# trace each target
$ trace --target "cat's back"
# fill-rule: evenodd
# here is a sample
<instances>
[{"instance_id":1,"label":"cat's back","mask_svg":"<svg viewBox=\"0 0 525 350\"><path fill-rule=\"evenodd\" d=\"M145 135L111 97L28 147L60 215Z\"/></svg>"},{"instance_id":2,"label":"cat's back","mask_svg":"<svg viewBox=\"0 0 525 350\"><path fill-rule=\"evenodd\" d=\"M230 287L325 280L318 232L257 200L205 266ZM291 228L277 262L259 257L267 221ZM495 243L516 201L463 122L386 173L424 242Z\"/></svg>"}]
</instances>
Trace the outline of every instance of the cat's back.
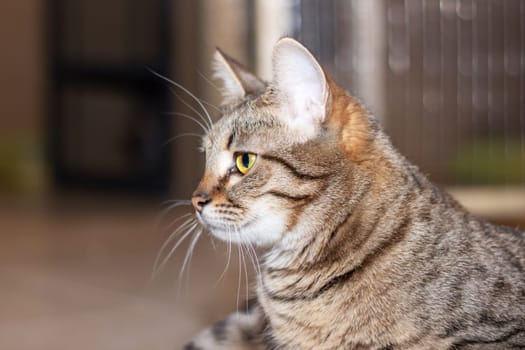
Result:
<instances>
[{"instance_id":1,"label":"cat's back","mask_svg":"<svg viewBox=\"0 0 525 350\"><path fill-rule=\"evenodd\" d=\"M445 194L446 200L434 204L434 209L426 231L419 234L418 244L411 247L413 256L407 266L406 284L402 288L405 292L408 307L406 311L412 320L420 324L422 329L429 329L438 339L448 339L456 347L496 349L505 341L514 342L520 346L525 346L523 332L525 328L525 233L519 230L497 225L475 218L464 210Z\"/></svg>"}]
</instances>

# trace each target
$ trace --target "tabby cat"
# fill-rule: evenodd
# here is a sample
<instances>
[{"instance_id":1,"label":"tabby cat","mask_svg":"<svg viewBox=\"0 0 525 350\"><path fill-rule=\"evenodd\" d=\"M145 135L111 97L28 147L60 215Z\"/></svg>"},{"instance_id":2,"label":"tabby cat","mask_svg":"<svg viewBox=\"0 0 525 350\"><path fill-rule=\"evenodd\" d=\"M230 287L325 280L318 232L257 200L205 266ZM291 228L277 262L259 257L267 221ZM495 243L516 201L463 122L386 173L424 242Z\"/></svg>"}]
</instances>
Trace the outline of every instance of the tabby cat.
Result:
<instances>
[{"instance_id":1,"label":"tabby cat","mask_svg":"<svg viewBox=\"0 0 525 350\"><path fill-rule=\"evenodd\" d=\"M273 77L270 83L263 82L236 61L219 51L215 55L215 71L224 84L224 104L221 117L203 139L206 161L205 173L192 198L197 217L215 237L237 243L248 242L261 248L261 270L257 277L257 297L247 310L235 313L196 336L184 349L525 349L525 234L513 229L494 225L471 216L456 201L433 184L396 151L374 118L357 99L349 95L333 82L308 50L292 38L283 38L275 44L272 57Z\"/></svg>"}]
</instances>

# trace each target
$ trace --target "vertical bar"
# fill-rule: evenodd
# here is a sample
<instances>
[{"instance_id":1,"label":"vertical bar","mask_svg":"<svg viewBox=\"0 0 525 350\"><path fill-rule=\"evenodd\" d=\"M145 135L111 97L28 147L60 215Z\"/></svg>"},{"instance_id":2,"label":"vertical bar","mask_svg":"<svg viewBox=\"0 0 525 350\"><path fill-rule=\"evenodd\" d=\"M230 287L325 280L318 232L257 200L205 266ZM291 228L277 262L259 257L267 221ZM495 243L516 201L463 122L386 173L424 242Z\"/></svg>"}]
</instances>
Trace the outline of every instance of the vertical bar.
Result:
<instances>
[{"instance_id":1,"label":"vertical bar","mask_svg":"<svg viewBox=\"0 0 525 350\"><path fill-rule=\"evenodd\" d=\"M332 38L331 42L332 50L332 56L331 61L333 69L333 73L332 73L335 77L339 77L339 73L337 63L337 56L340 45L339 40L339 36L340 24L344 15L338 11L339 0L332 0L330 8L330 17L336 19L332 23ZM344 82L344 77L338 79L343 81L340 84Z\"/></svg>"},{"instance_id":2,"label":"vertical bar","mask_svg":"<svg viewBox=\"0 0 525 350\"><path fill-rule=\"evenodd\" d=\"M405 89L403 102L405 111L403 121L404 146L405 152L410 152L414 148L409 146L412 142L410 130L411 120L414 116L410 114L411 106L411 87L410 82L411 66L410 47L411 45L410 40L411 22L409 16L409 7L407 0L403 0L404 25L403 23L404 30L403 33L404 39L403 39L405 47L404 48L405 52L404 55L407 62L407 66L404 73L404 83Z\"/></svg>"},{"instance_id":3,"label":"vertical bar","mask_svg":"<svg viewBox=\"0 0 525 350\"><path fill-rule=\"evenodd\" d=\"M449 140L446 139L445 126L446 122L444 119L444 109L445 79L444 75L445 69L445 56L446 46L445 41L444 16L443 12L444 0L439 0L438 14L439 18L439 41L440 45L439 54L439 69L437 82L438 88L438 110L437 114L438 120L438 133L439 135L437 148L438 168L441 174L440 178L443 178L442 170L444 167L444 147L447 147Z\"/></svg>"},{"instance_id":4,"label":"vertical bar","mask_svg":"<svg viewBox=\"0 0 525 350\"><path fill-rule=\"evenodd\" d=\"M462 58L461 49L462 36L461 23L461 18L459 12L461 4L461 0L456 0L456 34L457 38L456 45L456 67L457 71L456 78L456 145L455 154L459 151L461 136L461 130L462 132L461 123L462 111L461 94L463 90L461 84L461 62ZM457 169L455 169L454 184L458 184L458 178Z\"/></svg>"},{"instance_id":5,"label":"vertical bar","mask_svg":"<svg viewBox=\"0 0 525 350\"><path fill-rule=\"evenodd\" d=\"M171 3L169 0L158 0L159 13L159 33L160 37L159 60L160 72L166 76L171 76L170 67L172 54L171 50L173 41L171 24L172 22L171 16L172 12ZM170 97L168 88L165 84L161 98L161 105L157 110L157 118L159 118L159 124L160 130L159 141L163 143L164 141L169 139L172 128L171 119L166 113L162 113L160 109L169 110L172 108L172 101ZM172 159L171 147L162 147L160 163L161 191L167 191L169 188L172 170L172 164L170 160Z\"/></svg>"},{"instance_id":6,"label":"vertical bar","mask_svg":"<svg viewBox=\"0 0 525 350\"><path fill-rule=\"evenodd\" d=\"M282 1L278 1L256 0L255 4L256 22L256 32L265 34L256 36L256 50L257 74L265 79L269 79L272 73L271 60L269 53L277 40L284 35L290 35L293 29L293 22L292 17L296 8L292 4L290 0ZM301 16L301 24L304 19L304 13Z\"/></svg>"},{"instance_id":7,"label":"vertical bar","mask_svg":"<svg viewBox=\"0 0 525 350\"><path fill-rule=\"evenodd\" d=\"M249 62L249 66L255 67L257 66L256 43L256 34L257 36L256 27L256 20L257 22L256 13L256 5L255 0L246 0L246 11L247 13L245 26L247 29L247 58Z\"/></svg>"},{"instance_id":8,"label":"vertical bar","mask_svg":"<svg viewBox=\"0 0 525 350\"><path fill-rule=\"evenodd\" d=\"M473 137L472 122L472 108L473 56L473 35L472 31L475 14L475 4L473 0L456 0L457 24L458 31L457 50L458 53L457 58L458 84L457 90L458 118L458 138L457 143L458 147L457 151L463 151L467 145L464 140L471 142ZM465 171L462 164L462 169L457 169L461 178L456 178L457 182L467 180ZM473 174L472 171L472 164L468 164L470 171L470 178ZM470 147L468 151L473 151Z\"/></svg>"},{"instance_id":9,"label":"vertical bar","mask_svg":"<svg viewBox=\"0 0 525 350\"><path fill-rule=\"evenodd\" d=\"M440 126L440 169L442 181L450 182L452 179L448 166L451 162L451 158L458 147L458 134L460 130L458 123L458 106L457 102L458 84L458 51L457 46L458 38L456 6L456 0L441 0L440 5L440 39L441 43L440 76L439 110Z\"/></svg>"},{"instance_id":10,"label":"vertical bar","mask_svg":"<svg viewBox=\"0 0 525 350\"><path fill-rule=\"evenodd\" d=\"M520 71L519 75L520 79L519 97L520 135L522 174L525 174L525 2L520 0L519 4L520 8L519 7L520 14L519 18L520 34ZM525 184L525 180L524 178L522 184Z\"/></svg>"},{"instance_id":11,"label":"vertical bar","mask_svg":"<svg viewBox=\"0 0 525 350\"><path fill-rule=\"evenodd\" d=\"M389 93L388 96L388 118L385 122L385 126L389 133L393 141L396 146L402 145L403 139L403 128L402 121L406 112L404 109L403 97L404 87L404 80L402 79L404 71L404 63L402 57L403 52L402 35L402 26L403 22L402 15L403 11L401 0L389 0L387 5L388 47L387 59L389 71L388 88Z\"/></svg>"},{"instance_id":12,"label":"vertical bar","mask_svg":"<svg viewBox=\"0 0 525 350\"><path fill-rule=\"evenodd\" d=\"M472 20L471 30L472 32L472 57L471 102L471 109L472 147L470 159L470 176L471 184L474 180L474 158L477 154L477 138L479 137L478 132L479 132L476 121L477 121L476 95L477 89L477 83L479 71L479 53L478 42L479 34L477 30L480 14L478 5L476 2L476 13Z\"/></svg>"},{"instance_id":13,"label":"vertical bar","mask_svg":"<svg viewBox=\"0 0 525 350\"><path fill-rule=\"evenodd\" d=\"M423 64L424 70L424 90L423 99L428 135L429 143L428 141L429 151L427 154L430 160L431 171L436 174L440 169L440 149L439 151L441 125L440 114L441 98L440 81L441 59L441 40L435 40L440 37L441 26L440 19L439 3L435 1L425 1L425 39L424 60Z\"/></svg>"},{"instance_id":14,"label":"vertical bar","mask_svg":"<svg viewBox=\"0 0 525 350\"><path fill-rule=\"evenodd\" d=\"M51 0L49 7L48 25L50 26L48 39L50 48L50 74L51 78L49 98L48 121L47 139L48 155L51 165L53 186L57 186L62 180L65 173L64 165L60 156L60 151L62 147L62 143L61 136L63 132L63 112L60 103L59 97L62 93L62 87L60 83L60 54L64 52L60 38L60 34L63 33L63 2L60 0Z\"/></svg>"},{"instance_id":15,"label":"vertical bar","mask_svg":"<svg viewBox=\"0 0 525 350\"><path fill-rule=\"evenodd\" d=\"M354 0L352 3L352 36L353 48L356 66L356 79L354 82L355 89L359 95L375 113L379 120L383 122L385 98L384 86L385 84L385 73L382 59L386 44L384 22L384 16L385 10L384 3L379 1L358 1ZM404 55L408 55L404 46ZM405 27L405 41L407 40Z\"/></svg>"},{"instance_id":16,"label":"vertical bar","mask_svg":"<svg viewBox=\"0 0 525 350\"><path fill-rule=\"evenodd\" d=\"M509 16L508 21L506 21L507 13L508 6L506 6L507 2L503 1L503 7L501 15L502 37L502 54L503 60L502 64L503 66L501 71L502 77L502 97L503 101L502 105L503 123L504 162L505 166L504 173L504 184L507 185L509 184L509 170L508 166L509 158L509 139L508 128L509 126L508 121L509 95L507 91L508 87L508 82L507 75L505 67L505 62L509 53L507 50L507 39L508 41L507 27L512 17Z\"/></svg>"},{"instance_id":17,"label":"vertical bar","mask_svg":"<svg viewBox=\"0 0 525 350\"><path fill-rule=\"evenodd\" d=\"M418 147L410 146L413 160L420 164L424 164L426 158L423 150L420 146L424 141L423 133L422 102L422 51L423 44L422 39L422 2L419 0L409 0L407 3L407 16L409 27L408 33L409 37L408 39L410 44L408 53L410 61L410 67L407 88L410 89L409 93L407 114L410 118L410 123L404 127L410 131L409 134L412 145L418 145Z\"/></svg>"},{"instance_id":18,"label":"vertical bar","mask_svg":"<svg viewBox=\"0 0 525 350\"><path fill-rule=\"evenodd\" d=\"M494 159L494 153L493 144L494 140L493 135L494 128L493 121L494 97L493 75L494 69L494 41L493 32L494 28L493 11L493 4L492 0L489 0L487 4L488 8L487 15L487 35L488 39L487 58L488 65L487 78L487 93L488 97L487 116L488 142L488 158L490 163L493 163ZM490 177L487 181L490 182Z\"/></svg>"},{"instance_id":19,"label":"vertical bar","mask_svg":"<svg viewBox=\"0 0 525 350\"><path fill-rule=\"evenodd\" d=\"M428 23L427 8L427 0L423 0L422 3L421 15L422 17L422 31L421 40L422 44L421 57L421 98L420 102L421 106L421 120L422 118L421 127L422 143L421 145L422 153L428 157L429 155L429 148L427 140L428 123L428 119L426 114L426 110L424 100L426 92L426 77L425 64L426 59Z\"/></svg>"}]
</instances>

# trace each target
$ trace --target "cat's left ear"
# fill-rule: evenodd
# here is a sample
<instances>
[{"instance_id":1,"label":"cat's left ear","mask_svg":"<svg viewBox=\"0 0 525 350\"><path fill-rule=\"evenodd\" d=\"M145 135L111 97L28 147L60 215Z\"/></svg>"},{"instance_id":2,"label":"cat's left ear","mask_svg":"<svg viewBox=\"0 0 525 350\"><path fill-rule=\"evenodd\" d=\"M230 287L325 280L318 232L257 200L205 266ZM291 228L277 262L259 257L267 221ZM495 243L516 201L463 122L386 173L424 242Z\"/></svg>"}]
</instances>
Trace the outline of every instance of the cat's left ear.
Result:
<instances>
[{"instance_id":1,"label":"cat's left ear","mask_svg":"<svg viewBox=\"0 0 525 350\"><path fill-rule=\"evenodd\" d=\"M273 68L273 85L277 92L282 109L281 114L289 126L296 131L303 140L313 137L318 131L321 125L326 119L329 90L327 78L322 68L313 56L303 45L291 38L283 38L276 43L273 50L272 62Z\"/></svg>"},{"instance_id":2,"label":"cat's left ear","mask_svg":"<svg viewBox=\"0 0 525 350\"><path fill-rule=\"evenodd\" d=\"M248 70L241 64L234 59L230 57L217 48L214 55L213 66L214 76L222 81L223 85L222 93L223 97L223 104L228 104L241 99L248 95L256 95L264 91L266 87L265 83Z\"/></svg>"}]
</instances>

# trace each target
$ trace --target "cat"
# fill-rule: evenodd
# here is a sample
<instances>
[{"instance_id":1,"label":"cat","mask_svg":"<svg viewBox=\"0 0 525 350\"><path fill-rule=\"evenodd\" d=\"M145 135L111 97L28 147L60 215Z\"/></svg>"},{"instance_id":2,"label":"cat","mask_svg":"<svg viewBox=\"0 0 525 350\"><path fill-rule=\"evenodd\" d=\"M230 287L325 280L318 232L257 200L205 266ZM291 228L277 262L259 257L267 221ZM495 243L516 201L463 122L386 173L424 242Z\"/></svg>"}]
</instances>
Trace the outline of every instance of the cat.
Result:
<instances>
[{"instance_id":1,"label":"cat","mask_svg":"<svg viewBox=\"0 0 525 350\"><path fill-rule=\"evenodd\" d=\"M256 298L247 309L233 314L195 336L184 349L512 349L525 348L525 233L474 218L450 196L431 183L419 170L396 151L376 120L359 101L338 87L304 46L292 38L283 38L274 45L272 56L272 82L265 83L236 61L220 51L215 52L215 72L224 84L224 101L221 117L203 139L206 162L205 173L191 199L198 219L215 237L236 243L248 242L262 249L261 270L257 277Z\"/></svg>"}]
</instances>

